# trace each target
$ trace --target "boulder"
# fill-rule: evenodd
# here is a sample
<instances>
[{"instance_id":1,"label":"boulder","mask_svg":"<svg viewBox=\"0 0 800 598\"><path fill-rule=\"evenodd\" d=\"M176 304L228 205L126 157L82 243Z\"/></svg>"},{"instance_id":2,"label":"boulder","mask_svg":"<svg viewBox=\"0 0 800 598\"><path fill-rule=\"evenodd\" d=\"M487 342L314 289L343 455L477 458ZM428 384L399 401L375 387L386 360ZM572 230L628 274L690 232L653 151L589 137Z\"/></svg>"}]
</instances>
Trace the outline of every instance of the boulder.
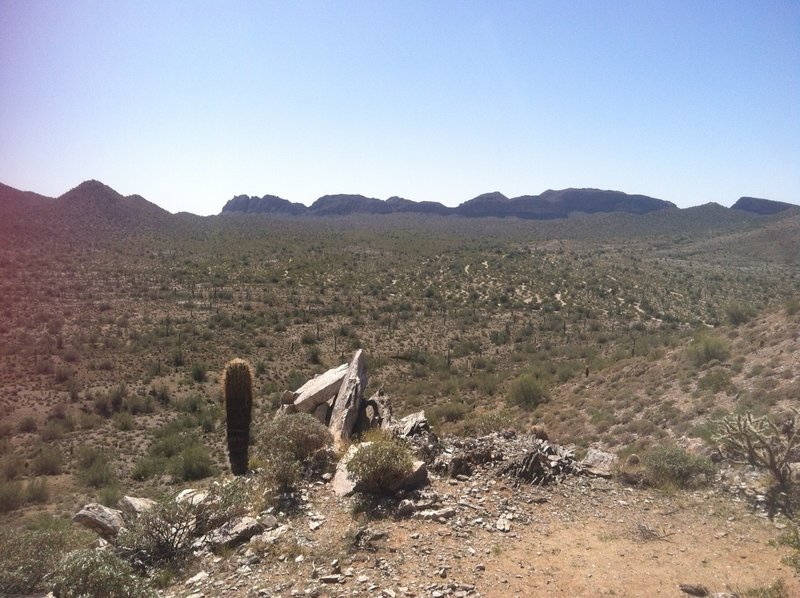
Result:
<instances>
[{"instance_id":1,"label":"boulder","mask_svg":"<svg viewBox=\"0 0 800 598\"><path fill-rule=\"evenodd\" d=\"M131 517L137 517L147 511L154 507L157 503L151 499L125 496L119 501L118 506L124 515Z\"/></svg>"},{"instance_id":2,"label":"boulder","mask_svg":"<svg viewBox=\"0 0 800 598\"><path fill-rule=\"evenodd\" d=\"M218 528L209 533L206 537L206 542L213 547L232 547L240 543L249 541L252 537L265 532L265 525L251 517L245 516L232 519Z\"/></svg>"},{"instance_id":3,"label":"boulder","mask_svg":"<svg viewBox=\"0 0 800 598\"><path fill-rule=\"evenodd\" d=\"M586 457L577 465L586 473L600 477L607 478L611 478L613 474L613 469L616 462L616 455L593 448L589 448Z\"/></svg>"},{"instance_id":4,"label":"boulder","mask_svg":"<svg viewBox=\"0 0 800 598\"><path fill-rule=\"evenodd\" d=\"M363 350L359 349L355 354L347 370L346 374L336 397L330 419L329 428L334 440L334 445L337 449L341 447L344 441L350 438L355 424L359 416L365 388L367 384L365 361Z\"/></svg>"},{"instance_id":5,"label":"boulder","mask_svg":"<svg viewBox=\"0 0 800 598\"><path fill-rule=\"evenodd\" d=\"M73 517L73 521L80 524L97 533L102 537L107 538L115 538L124 527L124 520L121 511L109 508L97 503L88 503Z\"/></svg>"},{"instance_id":6,"label":"boulder","mask_svg":"<svg viewBox=\"0 0 800 598\"><path fill-rule=\"evenodd\" d=\"M292 402L297 412L308 413L314 413L318 406L322 405L335 396L341 386L349 367L346 363L335 368L331 369L320 375L308 381L293 393L295 397Z\"/></svg>"}]
</instances>

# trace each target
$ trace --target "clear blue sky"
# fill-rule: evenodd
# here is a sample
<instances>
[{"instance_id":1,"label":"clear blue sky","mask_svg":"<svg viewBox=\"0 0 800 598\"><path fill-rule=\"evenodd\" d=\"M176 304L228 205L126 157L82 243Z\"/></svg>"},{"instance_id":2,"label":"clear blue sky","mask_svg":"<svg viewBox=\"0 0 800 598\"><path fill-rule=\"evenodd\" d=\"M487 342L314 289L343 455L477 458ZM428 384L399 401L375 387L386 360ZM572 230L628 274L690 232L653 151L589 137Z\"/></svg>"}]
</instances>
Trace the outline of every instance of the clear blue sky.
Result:
<instances>
[{"instance_id":1,"label":"clear blue sky","mask_svg":"<svg viewBox=\"0 0 800 598\"><path fill-rule=\"evenodd\" d=\"M455 205L482 192L498 190L509 196L539 193L547 188L594 187L652 195L685 206L714 201L730 206L742 194L800 203L800 1L532 1L415 0L236 2L230 1L0 0L0 183L55 196L87 179L96 178L125 194L137 193L173 212L216 213L233 194L274 194L307 204L326 193L357 193L382 198L394 195Z\"/></svg>"}]
</instances>

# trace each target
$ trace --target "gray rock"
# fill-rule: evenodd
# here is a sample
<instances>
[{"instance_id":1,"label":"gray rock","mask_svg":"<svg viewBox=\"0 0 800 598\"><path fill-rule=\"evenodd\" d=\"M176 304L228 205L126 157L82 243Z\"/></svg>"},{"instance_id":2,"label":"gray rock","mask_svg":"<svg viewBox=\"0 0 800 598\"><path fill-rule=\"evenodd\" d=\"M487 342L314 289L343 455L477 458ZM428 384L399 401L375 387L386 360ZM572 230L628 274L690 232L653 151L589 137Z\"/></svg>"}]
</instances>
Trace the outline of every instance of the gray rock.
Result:
<instances>
[{"instance_id":1,"label":"gray rock","mask_svg":"<svg viewBox=\"0 0 800 598\"><path fill-rule=\"evenodd\" d=\"M296 397L293 402L295 407L298 412L309 413L314 413L318 406L322 405L335 396L341 386L349 367L346 363L332 369L308 381L293 393Z\"/></svg>"},{"instance_id":2,"label":"gray rock","mask_svg":"<svg viewBox=\"0 0 800 598\"><path fill-rule=\"evenodd\" d=\"M616 455L593 448L589 448L586 457L579 463L579 467L585 472L600 477L607 478L611 478L613 473L613 468L616 462Z\"/></svg>"},{"instance_id":3,"label":"gray rock","mask_svg":"<svg viewBox=\"0 0 800 598\"><path fill-rule=\"evenodd\" d=\"M251 517L244 516L235 518L229 521L220 527L209 533L206 538L206 542L213 547L225 546L230 547L249 540L253 537L264 532L265 527L263 524Z\"/></svg>"},{"instance_id":4,"label":"gray rock","mask_svg":"<svg viewBox=\"0 0 800 598\"><path fill-rule=\"evenodd\" d=\"M153 500L145 498L141 498L128 496L125 496L119 501L118 506L125 516L136 517L153 508L157 503Z\"/></svg>"},{"instance_id":5,"label":"gray rock","mask_svg":"<svg viewBox=\"0 0 800 598\"><path fill-rule=\"evenodd\" d=\"M124 527L124 520L121 511L109 508L97 503L89 503L82 508L73 518L72 520L97 533L104 538L115 538Z\"/></svg>"},{"instance_id":6,"label":"gray rock","mask_svg":"<svg viewBox=\"0 0 800 598\"><path fill-rule=\"evenodd\" d=\"M329 428L334 440L334 445L338 450L345 440L349 439L360 413L363 396L367 383L364 353L360 348L355 354L350 364L335 400L330 419Z\"/></svg>"}]
</instances>

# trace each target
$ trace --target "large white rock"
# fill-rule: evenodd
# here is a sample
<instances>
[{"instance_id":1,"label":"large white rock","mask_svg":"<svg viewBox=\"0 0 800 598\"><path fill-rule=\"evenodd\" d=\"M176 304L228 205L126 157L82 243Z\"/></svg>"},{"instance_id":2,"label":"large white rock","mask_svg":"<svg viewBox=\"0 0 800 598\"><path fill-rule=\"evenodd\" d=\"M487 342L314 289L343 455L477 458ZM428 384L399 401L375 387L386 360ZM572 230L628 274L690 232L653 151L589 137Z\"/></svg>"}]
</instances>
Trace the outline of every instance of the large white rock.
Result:
<instances>
[{"instance_id":1,"label":"large white rock","mask_svg":"<svg viewBox=\"0 0 800 598\"><path fill-rule=\"evenodd\" d=\"M295 397L293 404L298 412L307 413L314 413L318 406L326 402L336 395L348 370L348 364L343 364L335 368L331 369L320 375L308 381L293 393Z\"/></svg>"},{"instance_id":2,"label":"large white rock","mask_svg":"<svg viewBox=\"0 0 800 598\"><path fill-rule=\"evenodd\" d=\"M104 538L115 538L124 526L124 520L121 511L109 508L97 503L88 503L73 517L73 521L80 524L97 533Z\"/></svg>"}]
</instances>

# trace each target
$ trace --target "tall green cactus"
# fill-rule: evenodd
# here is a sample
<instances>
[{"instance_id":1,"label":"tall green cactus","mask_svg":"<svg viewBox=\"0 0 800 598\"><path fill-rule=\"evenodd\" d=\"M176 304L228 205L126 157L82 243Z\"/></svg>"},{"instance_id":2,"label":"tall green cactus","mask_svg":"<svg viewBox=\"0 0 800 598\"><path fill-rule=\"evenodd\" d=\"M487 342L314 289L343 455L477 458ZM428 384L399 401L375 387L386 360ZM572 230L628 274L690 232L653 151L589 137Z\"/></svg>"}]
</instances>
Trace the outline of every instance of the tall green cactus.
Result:
<instances>
[{"instance_id":1,"label":"tall green cactus","mask_svg":"<svg viewBox=\"0 0 800 598\"><path fill-rule=\"evenodd\" d=\"M223 381L226 409L226 415L227 441L231 470L234 475L242 475L248 470L248 455L252 402L252 375L250 366L245 360L236 358L226 364Z\"/></svg>"}]
</instances>

